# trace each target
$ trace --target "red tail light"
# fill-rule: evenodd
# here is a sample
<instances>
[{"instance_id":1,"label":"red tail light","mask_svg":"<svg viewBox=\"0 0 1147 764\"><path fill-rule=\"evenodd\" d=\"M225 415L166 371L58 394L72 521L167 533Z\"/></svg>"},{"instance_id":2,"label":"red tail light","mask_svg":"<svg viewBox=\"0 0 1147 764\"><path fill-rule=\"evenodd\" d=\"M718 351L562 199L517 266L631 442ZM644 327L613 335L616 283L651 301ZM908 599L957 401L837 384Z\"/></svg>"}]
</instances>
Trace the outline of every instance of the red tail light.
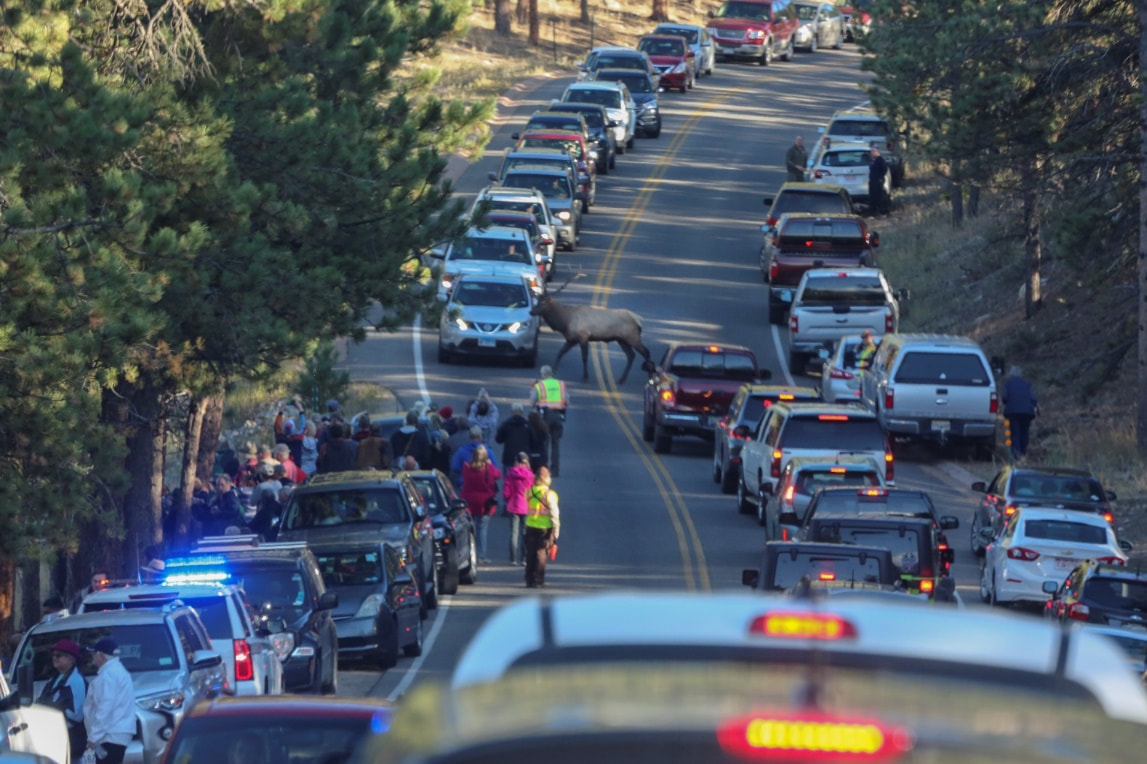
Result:
<instances>
[{"instance_id":1,"label":"red tail light","mask_svg":"<svg viewBox=\"0 0 1147 764\"><path fill-rule=\"evenodd\" d=\"M894 407L894 390L891 388L886 388L884 398L884 410L892 410Z\"/></svg>"},{"instance_id":2,"label":"red tail light","mask_svg":"<svg viewBox=\"0 0 1147 764\"><path fill-rule=\"evenodd\" d=\"M994 414L998 412L998 397L996 393L992 391L991 395L989 408L989 412Z\"/></svg>"},{"instance_id":3,"label":"red tail light","mask_svg":"<svg viewBox=\"0 0 1147 764\"><path fill-rule=\"evenodd\" d=\"M835 367L830 370L830 378L832 379L849 380L854 378L853 374L843 369L835 368Z\"/></svg>"},{"instance_id":4,"label":"red tail light","mask_svg":"<svg viewBox=\"0 0 1147 764\"><path fill-rule=\"evenodd\" d=\"M775 227L778 219L776 216L770 216L767 218L766 225L769 227Z\"/></svg>"},{"instance_id":5,"label":"red tail light","mask_svg":"<svg viewBox=\"0 0 1147 764\"><path fill-rule=\"evenodd\" d=\"M1125 562L1122 558L1114 556L1106 556L1097 558L1095 562L1103 564L1124 565Z\"/></svg>"},{"instance_id":6,"label":"red tail light","mask_svg":"<svg viewBox=\"0 0 1147 764\"><path fill-rule=\"evenodd\" d=\"M781 469L781 460L784 453L780 450L774 450L772 454L771 476L779 478Z\"/></svg>"},{"instance_id":7,"label":"red tail light","mask_svg":"<svg viewBox=\"0 0 1147 764\"><path fill-rule=\"evenodd\" d=\"M795 314L790 317L790 331L795 334L799 331L799 323L798 318Z\"/></svg>"},{"instance_id":8,"label":"red tail light","mask_svg":"<svg viewBox=\"0 0 1147 764\"><path fill-rule=\"evenodd\" d=\"M891 482L894 480L894 457L892 452L889 448L885 453L885 482Z\"/></svg>"},{"instance_id":9,"label":"red tail light","mask_svg":"<svg viewBox=\"0 0 1147 764\"><path fill-rule=\"evenodd\" d=\"M819 179L826 177L831 177L831 173L829 171L821 169L814 170L814 178Z\"/></svg>"},{"instance_id":10,"label":"red tail light","mask_svg":"<svg viewBox=\"0 0 1147 764\"><path fill-rule=\"evenodd\" d=\"M893 313L890 311L885 314L885 333L892 333L894 330L894 318Z\"/></svg>"},{"instance_id":11,"label":"red tail light","mask_svg":"<svg viewBox=\"0 0 1147 764\"><path fill-rule=\"evenodd\" d=\"M1089 617L1089 608L1087 605L1080 603L1075 603L1068 607L1067 614L1068 618L1076 620L1086 621Z\"/></svg>"},{"instance_id":12,"label":"red tail light","mask_svg":"<svg viewBox=\"0 0 1147 764\"><path fill-rule=\"evenodd\" d=\"M244 681L253 680L254 676L252 657L250 647L246 640L234 640L234 645L235 681Z\"/></svg>"},{"instance_id":13,"label":"red tail light","mask_svg":"<svg viewBox=\"0 0 1147 764\"><path fill-rule=\"evenodd\" d=\"M787 504L792 504L795 491L795 485L791 484L787 487L783 497L783 501Z\"/></svg>"},{"instance_id":14,"label":"red tail light","mask_svg":"<svg viewBox=\"0 0 1147 764\"><path fill-rule=\"evenodd\" d=\"M1103 514L1105 521L1109 523L1109 524L1113 524L1114 519L1112 512L1107 512Z\"/></svg>"},{"instance_id":15,"label":"red tail light","mask_svg":"<svg viewBox=\"0 0 1147 764\"><path fill-rule=\"evenodd\" d=\"M922 579L920 582L920 589L921 593L929 594L933 592L935 583L933 579Z\"/></svg>"},{"instance_id":16,"label":"red tail light","mask_svg":"<svg viewBox=\"0 0 1147 764\"><path fill-rule=\"evenodd\" d=\"M769 271L769 275L770 281L774 281L779 272L779 266L775 261L770 264Z\"/></svg>"},{"instance_id":17,"label":"red tail light","mask_svg":"<svg viewBox=\"0 0 1147 764\"><path fill-rule=\"evenodd\" d=\"M1041 557L1039 553L1030 549L1022 547L1012 547L1007 550L1007 558L1028 561L1034 561Z\"/></svg>"},{"instance_id":18,"label":"red tail light","mask_svg":"<svg viewBox=\"0 0 1147 764\"><path fill-rule=\"evenodd\" d=\"M855 624L839 615L828 613L785 612L781 611L756 617L750 624L750 633L761 634L769 637L825 640L854 639L858 636ZM820 573L821 580L832 580L833 573Z\"/></svg>"}]
</instances>

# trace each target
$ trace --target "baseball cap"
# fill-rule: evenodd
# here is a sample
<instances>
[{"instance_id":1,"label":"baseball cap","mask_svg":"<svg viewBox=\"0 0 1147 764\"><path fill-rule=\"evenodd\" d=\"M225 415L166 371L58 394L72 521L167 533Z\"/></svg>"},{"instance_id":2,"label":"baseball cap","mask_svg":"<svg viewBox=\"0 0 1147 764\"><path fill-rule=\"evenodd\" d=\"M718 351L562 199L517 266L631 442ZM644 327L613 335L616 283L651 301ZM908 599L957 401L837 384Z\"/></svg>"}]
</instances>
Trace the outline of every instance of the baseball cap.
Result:
<instances>
[{"instance_id":1,"label":"baseball cap","mask_svg":"<svg viewBox=\"0 0 1147 764\"><path fill-rule=\"evenodd\" d=\"M85 649L89 652L95 652L102 653L109 656L114 656L118 649L118 645L115 640L109 637L102 638L93 645L88 645Z\"/></svg>"}]
</instances>

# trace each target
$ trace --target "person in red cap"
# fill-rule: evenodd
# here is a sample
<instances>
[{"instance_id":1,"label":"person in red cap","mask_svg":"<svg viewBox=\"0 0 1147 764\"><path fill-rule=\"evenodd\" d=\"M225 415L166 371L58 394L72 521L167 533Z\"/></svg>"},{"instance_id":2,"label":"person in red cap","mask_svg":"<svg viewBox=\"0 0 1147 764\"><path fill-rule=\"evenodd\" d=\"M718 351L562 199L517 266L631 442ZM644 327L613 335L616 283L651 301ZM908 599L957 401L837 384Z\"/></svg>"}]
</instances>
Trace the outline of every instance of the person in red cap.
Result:
<instances>
[{"instance_id":1,"label":"person in red cap","mask_svg":"<svg viewBox=\"0 0 1147 764\"><path fill-rule=\"evenodd\" d=\"M46 683L37 703L54 707L62 712L66 721L72 758L77 761L83 754L86 747L87 737L83 719L83 711L87 690L85 681L77 665L81 656L81 647L70 639L61 639L55 643L50 654L55 675Z\"/></svg>"}]
</instances>

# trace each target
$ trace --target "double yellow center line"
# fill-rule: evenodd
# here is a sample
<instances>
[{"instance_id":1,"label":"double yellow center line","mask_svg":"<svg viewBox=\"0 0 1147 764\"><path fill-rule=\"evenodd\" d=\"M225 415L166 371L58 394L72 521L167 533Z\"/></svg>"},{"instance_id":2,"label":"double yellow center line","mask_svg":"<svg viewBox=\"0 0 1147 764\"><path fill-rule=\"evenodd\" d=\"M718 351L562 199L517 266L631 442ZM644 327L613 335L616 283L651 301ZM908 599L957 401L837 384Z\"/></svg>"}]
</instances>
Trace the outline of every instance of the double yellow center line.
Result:
<instances>
[{"instance_id":1,"label":"double yellow center line","mask_svg":"<svg viewBox=\"0 0 1147 764\"><path fill-rule=\"evenodd\" d=\"M605 405L642 461L665 505L676 537L687 589L707 591L711 586L702 543L689 511L669 471L663 462L642 439L640 429L625 409L608 360L609 346L604 343L595 343L592 356L595 372L602 381ZM607 308L613 282L623 253L628 242L668 169L673 165L687 138L701 121L719 106L741 92L744 88L733 88L700 106L690 115L650 173L612 240L595 283L591 304Z\"/></svg>"}]
</instances>

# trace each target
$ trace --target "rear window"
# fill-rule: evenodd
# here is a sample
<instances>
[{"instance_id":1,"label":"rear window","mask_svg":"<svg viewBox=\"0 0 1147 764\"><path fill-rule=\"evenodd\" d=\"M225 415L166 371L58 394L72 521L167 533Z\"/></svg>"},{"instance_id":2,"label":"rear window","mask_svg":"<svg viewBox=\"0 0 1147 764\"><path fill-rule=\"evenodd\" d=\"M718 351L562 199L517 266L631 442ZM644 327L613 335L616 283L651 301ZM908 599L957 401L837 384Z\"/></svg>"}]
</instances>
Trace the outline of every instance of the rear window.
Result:
<instances>
[{"instance_id":1,"label":"rear window","mask_svg":"<svg viewBox=\"0 0 1147 764\"><path fill-rule=\"evenodd\" d=\"M228 561L228 568L231 574L229 582L242 588L252 606L258 610L269 604L272 616L285 618L289 622L296 620L308 609L308 593L302 574L295 563L282 564L250 559Z\"/></svg>"},{"instance_id":2,"label":"rear window","mask_svg":"<svg viewBox=\"0 0 1147 764\"><path fill-rule=\"evenodd\" d=\"M696 43L699 35L697 29L672 27L670 28L658 28L655 32L663 34L670 34L679 36L684 38L691 44Z\"/></svg>"},{"instance_id":3,"label":"rear window","mask_svg":"<svg viewBox=\"0 0 1147 764\"><path fill-rule=\"evenodd\" d=\"M544 223L545 219L545 214L538 203L534 202L516 201L500 200L495 198L485 200L489 205L489 210L503 210L521 212L526 212L532 215L538 223Z\"/></svg>"},{"instance_id":4,"label":"rear window","mask_svg":"<svg viewBox=\"0 0 1147 764\"><path fill-rule=\"evenodd\" d=\"M884 306L887 301L883 285L878 277L871 276L841 278L841 276L809 278L798 300L803 305L832 305L845 304L866 307L875 307Z\"/></svg>"},{"instance_id":5,"label":"rear window","mask_svg":"<svg viewBox=\"0 0 1147 764\"><path fill-rule=\"evenodd\" d=\"M568 91L565 95L564 100L569 102L598 104L610 108L621 108L620 92L615 90L595 89L577 89ZM619 68L635 68L623 66Z\"/></svg>"},{"instance_id":6,"label":"rear window","mask_svg":"<svg viewBox=\"0 0 1147 764\"><path fill-rule=\"evenodd\" d=\"M891 492L874 497L862 497L851 491L836 491L821 494L816 505L816 514L821 515L855 515L865 513L896 514L915 517L932 518L933 514L932 507L923 494Z\"/></svg>"},{"instance_id":7,"label":"rear window","mask_svg":"<svg viewBox=\"0 0 1147 764\"><path fill-rule=\"evenodd\" d=\"M631 74L627 74L618 72L605 72L599 73L597 79L601 81L613 81L625 83L631 93L649 93L653 92L652 84L647 74L642 69Z\"/></svg>"},{"instance_id":8,"label":"rear window","mask_svg":"<svg viewBox=\"0 0 1147 764\"><path fill-rule=\"evenodd\" d=\"M633 69L643 71L647 71L647 66L643 58L636 56L624 56L602 55L597 58L596 68L601 69L611 68L624 69Z\"/></svg>"},{"instance_id":9,"label":"rear window","mask_svg":"<svg viewBox=\"0 0 1147 764\"><path fill-rule=\"evenodd\" d=\"M672 39L644 39L639 42L638 50L645 52L652 56L683 56L685 49L685 41Z\"/></svg>"},{"instance_id":10,"label":"rear window","mask_svg":"<svg viewBox=\"0 0 1147 764\"><path fill-rule=\"evenodd\" d=\"M814 523L809 540L825 543L835 543L884 548L890 551L894 564L904 573L918 573L920 569L920 550L926 546L922 542L919 528L898 527L893 525L884 526L852 527L839 522Z\"/></svg>"},{"instance_id":11,"label":"rear window","mask_svg":"<svg viewBox=\"0 0 1147 764\"><path fill-rule=\"evenodd\" d=\"M854 486L861 487L869 486L878 488L881 484L879 475L874 470L850 470L834 473L826 469L802 470L798 475L794 483L796 493L811 495L821 488Z\"/></svg>"},{"instance_id":12,"label":"rear window","mask_svg":"<svg viewBox=\"0 0 1147 764\"><path fill-rule=\"evenodd\" d=\"M856 136L884 138L888 133L888 128L885 122L878 120L837 119L833 121L829 128L828 135L839 136Z\"/></svg>"},{"instance_id":13,"label":"rear window","mask_svg":"<svg viewBox=\"0 0 1147 764\"><path fill-rule=\"evenodd\" d=\"M986 387L991 384L991 375L978 355L974 353L962 352L933 352L913 351L901 354L901 361L895 375L895 382L909 384L929 384Z\"/></svg>"},{"instance_id":14,"label":"rear window","mask_svg":"<svg viewBox=\"0 0 1147 764\"><path fill-rule=\"evenodd\" d=\"M570 158L566 157L556 156L548 158L537 157L531 158L508 158L506 164L505 171L507 171L524 166L533 166L536 170L539 166L550 167L564 171L568 171L571 166Z\"/></svg>"},{"instance_id":15,"label":"rear window","mask_svg":"<svg viewBox=\"0 0 1147 764\"><path fill-rule=\"evenodd\" d=\"M871 163L871 152L868 150L861 150L836 151L830 151L825 153L821 160L820 165L827 167L868 167Z\"/></svg>"},{"instance_id":16,"label":"rear window","mask_svg":"<svg viewBox=\"0 0 1147 764\"><path fill-rule=\"evenodd\" d=\"M516 172L507 175L504 180L503 185L507 187L518 188L535 188L548 198L564 199L571 197L571 191L567 179L560 176Z\"/></svg>"},{"instance_id":17,"label":"rear window","mask_svg":"<svg viewBox=\"0 0 1147 764\"><path fill-rule=\"evenodd\" d=\"M1016 498L1027 497L1042 499L1051 499L1063 501L1097 502L1105 500L1105 493L1097 480L1075 476L1027 475L1016 475L1012 478L1009 490L1010 494Z\"/></svg>"},{"instance_id":18,"label":"rear window","mask_svg":"<svg viewBox=\"0 0 1147 764\"><path fill-rule=\"evenodd\" d=\"M1044 539L1053 541L1089 544L1106 544L1108 528L1093 525L1057 520L1036 520L1032 519L1024 521L1024 536L1028 538Z\"/></svg>"},{"instance_id":19,"label":"rear window","mask_svg":"<svg viewBox=\"0 0 1147 764\"><path fill-rule=\"evenodd\" d=\"M316 557L325 583L328 587L377 584L383 579L381 556L377 549L325 552L316 552Z\"/></svg>"},{"instance_id":20,"label":"rear window","mask_svg":"<svg viewBox=\"0 0 1147 764\"><path fill-rule=\"evenodd\" d=\"M545 137L527 136L522 139L519 146L520 149L527 149L534 148L563 150L576 158L581 158L581 145L580 141L573 139L564 139L553 137ZM529 186L517 186L520 187L531 187Z\"/></svg>"},{"instance_id":21,"label":"rear window","mask_svg":"<svg viewBox=\"0 0 1147 764\"><path fill-rule=\"evenodd\" d=\"M337 490L294 494L286 511L283 527L287 530L292 530L341 525L366 524L397 524L409 522L409 506L397 489L360 489Z\"/></svg>"},{"instance_id":22,"label":"rear window","mask_svg":"<svg viewBox=\"0 0 1147 764\"><path fill-rule=\"evenodd\" d=\"M601 111L587 110L575 112L582 116L588 127L604 127L604 120Z\"/></svg>"},{"instance_id":23,"label":"rear window","mask_svg":"<svg viewBox=\"0 0 1147 764\"><path fill-rule=\"evenodd\" d=\"M815 417L791 417L785 426L781 437L783 449L809 449L839 451L883 452L885 448L885 437L877 421L873 418L849 416L846 420L822 420Z\"/></svg>"},{"instance_id":24,"label":"rear window","mask_svg":"<svg viewBox=\"0 0 1147 764\"><path fill-rule=\"evenodd\" d=\"M669 371L679 376L694 377L713 377L750 381L755 377L756 369L752 358L742 353L712 352L705 352L698 350L681 350L675 353Z\"/></svg>"},{"instance_id":25,"label":"rear window","mask_svg":"<svg viewBox=\"0 0 1147 764\"><path fill-rule=\"evenodd\" d=\"M1127 580L1115 578L1093 577L1086 582L1084 589L1084 597L1097 605L1127 610L1137 610L1141 612L1147 612L1147 580Z\"/></svg>"},{"instance_id":26,"label":"rear window","mask_svg":"<svg viewBox=\"0 0 1147 764\"><path fill-rule=\"evenodd\" d=\"M854 250L868 249L868 245L861 227L857 221L818 221L804 218L785 222L778 236L777 246L795 254L806 253L810 256L823 256L824 249L831 248ZM817 212L836 213L847 212L843 207L843 203L838 195L825 195L819 203L832 209L810 209L782 210L782 212ZM830 200L832 204L824 204L824 199Z\"/></svg>"},{"instance_id":27,"label":"rear window","mask_svg":"<svg viewBox=\"0 0 1147 764\"><path fill-rule=\"evenodd\" d=\"M857 556L820 553L797 552L795 556L786 550L777 556L772 584L775 589L788 589L797 585L805 575L815 580L858 581L872 583L887 583L881 581L880 558L863 553Z\"/></svg>"}]
</instances>

